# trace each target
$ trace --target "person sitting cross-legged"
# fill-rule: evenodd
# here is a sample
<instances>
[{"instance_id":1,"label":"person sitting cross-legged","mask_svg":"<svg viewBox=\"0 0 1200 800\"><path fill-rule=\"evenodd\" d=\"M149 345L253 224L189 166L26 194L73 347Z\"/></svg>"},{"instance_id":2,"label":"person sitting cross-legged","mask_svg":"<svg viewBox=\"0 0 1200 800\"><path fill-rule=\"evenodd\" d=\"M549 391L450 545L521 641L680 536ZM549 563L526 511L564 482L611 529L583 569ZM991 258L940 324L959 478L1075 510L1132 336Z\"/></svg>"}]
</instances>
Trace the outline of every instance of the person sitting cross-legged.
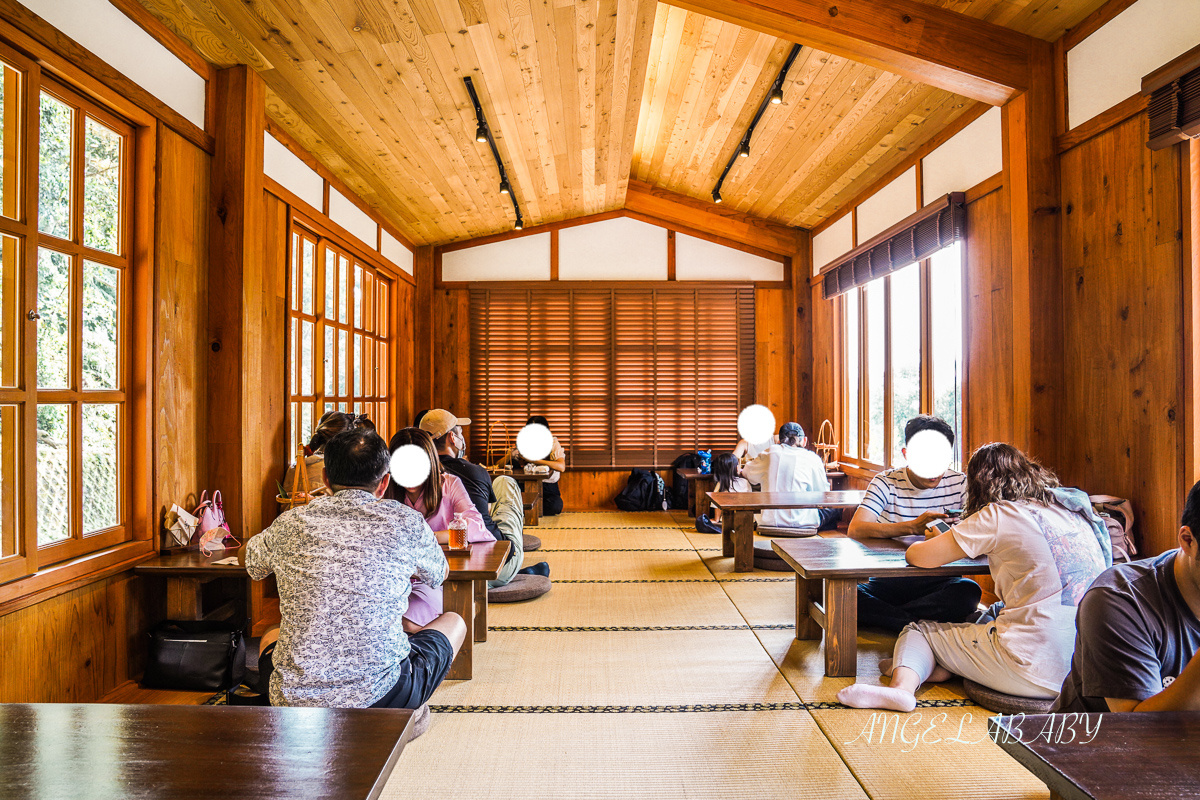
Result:
<instances>
[{"instance_id":1,"label":"person sitting cross-legged","mask_svg":"<svg viewBox=\"0 0 1200 800\"><path fill-rule=\"evenodd\" d=\"M763 492L829 492L830 486L824 463L817 454L806 448L807 438L802 426L795 422L787 422L779 428L778 443L765 450L742 468L742 476L751 484L759 485ZM835 522L840 513L835 509L767 509L762 512L760 528L806 529L815 535L817 530Z\"/></svg>"},{"instance_id":2,"label":"person sitting cross-legged","mask_svg":"<svg viewBox=\"0 0 1200 800\"><path fill-rule=\"evenodd\" d=\"M965 518L947 532L927 531L927 540L910 545L905 556L912 566L934 568L963 558L985 555L1003 607L995 619L980 623L915 622L905 627L896 644L893 658L880 663L881 673L892 676L890 687L857 683L838 692L838 700L849 707L913 711L916 691L925 681L943 681L956 674L1002 693L1027 698L1050 699L1056 696L1069 669L1075 635L1075 609L1092 581L1111 563L1108 534L1081 491L1061 488L1055 475L1009 444L994 443L981 446L968 461Z\"/></svg>"},{"instance_id":3,"label":"person sitting cross-legged","mask_svg":"<svg viewBox=\"0 0 1200 800\"><path fill-rule=\"evenodd\" d=\"M1200 482L1189 490L1177 537L1178 547L1152 558L1112 566L1097 578L1080 603L1076 622L1077 632L1072 665L1053 710L1057 712L1200 711Z\"/></svg>"},{"instance_id":4,"label":"person sitting cross-legged","mask_svg":"<svg viewBox=\"0 0 1200 800\"><path fill-rule=\"evenodd\" d=\"M928 522L945 518L949 510L962 508L965 502L966 477L959 471L948 469L934 478L923 478L914 473L910 465L881 472L872 479L847 531L849 536L856 539L889 538L910 535L924 536ZM942 622L964 622L977 610L981 595L979 583L964 577L873 578L858 586L858 618L860 626L880 628L898 634L906 625L919 620ZM908 420L905 426L905 443L917 436L942 436L953 447L955 433L944 420L930 415L921 415ZM907 446L901 452L907 458L909 454Z\"/></svg>"},{"instance_id":5,"label":"person sitting cross-legged","mask_svg":"<svg viewBox=\"0 0 1200 800\"><path fill-rule=\"evenodd\" d=\"M324 474L330 494L281 514L267 529L248 540L240 554L251 578L259 581L274 573L279 587L281 621L277 643L264 649L259 683L269 672L269 698L272 705L283 706L421 708L443 680L467 634L465 623L456 613L444 613L406 634L404 621L414 576L430 586L440 586L450 570L432 530L419 512L381 496L389 485L390 452L376 432L359 427L334 437L325 445Z\"/></svg>"}]
</instances>

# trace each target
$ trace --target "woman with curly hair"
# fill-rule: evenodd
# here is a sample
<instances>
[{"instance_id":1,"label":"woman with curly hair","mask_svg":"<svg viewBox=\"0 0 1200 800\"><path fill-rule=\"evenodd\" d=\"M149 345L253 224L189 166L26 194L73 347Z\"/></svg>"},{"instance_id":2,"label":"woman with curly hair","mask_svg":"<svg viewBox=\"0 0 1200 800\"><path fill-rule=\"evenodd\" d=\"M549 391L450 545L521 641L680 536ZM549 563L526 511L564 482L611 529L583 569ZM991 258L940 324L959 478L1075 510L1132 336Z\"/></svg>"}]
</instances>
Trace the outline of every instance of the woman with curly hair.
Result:
<instances>
[{"instance_id":1,"label":"woman with curly hair","mask_svg":"<svg viewBox=\"0 0 1200 800\"><path fill-rule=\"evenodd\" d=\"M319 420L316 428L305 449L305 464L308 483L307 491L313 495L330 494L324 482L324 448L326 443L334 437L347 431L359 428L375 431L376 427L366 414L337 411L327 411ZM294 475L297 467L293 464L289 466L282 483L284 493L291 492L294 482Z\"/></svg>"},{"instance_id":2,"label":"woman with curly hair","mask_svg":"<svg viewBox=\"0 0 1200 800\"><path fill-rule=\"evenodd\" d=\"M976 449L967 466L967 500L963 519L946 533L926 530L926 540L909 546L905 556L912 566L933 568L967 557L988 556L989 569L1003 606L994 619L959 624L922 621L905 626L897 642L893 658L880 663L882 674L891 676L890 687L856 684L837 693L840 702L853 707L911 711L915 706L915 691L926 681L944 681L956 674L1009 695L1048 699L1056 697L1069 668L1074 645L1076 606L1091 583L1112 561L1106 531L1080 491L1061 488L1055 475L1011 445L993 442Z\"/></svg>"}]
</instances>

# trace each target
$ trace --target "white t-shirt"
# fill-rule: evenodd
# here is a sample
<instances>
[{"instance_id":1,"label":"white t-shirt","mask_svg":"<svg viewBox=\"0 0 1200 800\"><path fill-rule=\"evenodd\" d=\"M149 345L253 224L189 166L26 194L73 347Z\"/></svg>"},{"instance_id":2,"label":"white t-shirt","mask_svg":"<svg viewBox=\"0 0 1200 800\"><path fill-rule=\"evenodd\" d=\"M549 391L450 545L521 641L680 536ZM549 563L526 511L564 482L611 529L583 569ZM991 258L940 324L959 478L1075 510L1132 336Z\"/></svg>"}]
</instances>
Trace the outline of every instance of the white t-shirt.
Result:
<instances>
[{"instance_id":1,"label":"white t-shirt","mask_svg":"<svg viewBox=\"0 0 1200 800\"><path fill-rule=\"evenodd\" d=\"M557 438L552 436L552 446L550 454L543 460L565 461L565 451ZM558 483L562 473L550 468L549 474L543 483ZM514 447L509 454L508 461L511 462L518 454L518 450Z\"/></svg>"},{"instance_id":2,"label":"white t-shirt","mask_svg":"<svg viewBox=\"0 0 1200 800\"><path fill-rule=\"evenodd\" d=\"M907 522L916 519L926 512L944 513L948 509L960 509L965 505L966 478L963 473L953 470L946 471L937 486L926 489L918 489L912 482L906 468L900 467L881 472L873 478L867 488L861 506L876 514L880 522L887 523Z\"/></svg>"},{"instance_id":3,"label":"white t-shirt","mask_svg":"<svg viewBox=\"0 0 1200 800\"><path fill-rule=\"evenodd\" d=\"M1069 670L1075 641L1076 608L1090 584L1105 568L1104 558L1094 532L1086 518L1053 504L1002 501L990 504L952 528L952 534L967 556L987 555L997 594L1006 605L995 621L999 650L1011 659L1013 669L1029 681L1048 690L1059 691Z\"/></svg>"},{"instance_id":4,"label":"white t-shirt","mask_svg":"<svg viewBox=\"0 0 1200 800\"><path fill-rule=\"evenodd\" d=\"M822 460L813 452L803 448L782 444L776 444L743 467L743 475L750 483L759 485L764 492L829 492L829 483ZM762 524L770 527L787 527L792 528L815 527L820 523L818 509L784 509L780 510L763 510L762 515Z\"/></svg>"}]
</instances>

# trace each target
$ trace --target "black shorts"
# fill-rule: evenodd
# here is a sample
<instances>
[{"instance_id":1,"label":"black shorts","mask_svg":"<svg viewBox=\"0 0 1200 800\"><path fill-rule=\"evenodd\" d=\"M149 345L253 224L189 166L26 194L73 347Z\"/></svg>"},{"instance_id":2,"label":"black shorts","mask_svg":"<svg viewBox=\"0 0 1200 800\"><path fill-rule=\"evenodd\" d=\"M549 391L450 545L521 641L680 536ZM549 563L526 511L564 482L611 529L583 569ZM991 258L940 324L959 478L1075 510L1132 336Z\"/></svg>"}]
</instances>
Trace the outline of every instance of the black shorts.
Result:
<instances>
[{"instance_id":1,"label":"black shorts","mask_svg":"<svg viewBox=\"0 0 1200 800\"><path fill-rule=\"evenodd\" d=\"M417 709L426 703L443 680L448 672L454 657L454 651L447 637L438 630L424 630L408 636L411 648L410 656L401 664L401 673L394 687L371 707Z\"/></svg>"},{"instance_id":2,"label":"black shorts","mask_svg":"<svg viewBox=\"0 0 1200 800\"><path fill-rule=\"evenodd\" d=\"M438 630L425 630L408 636L411 648L409 656L401 665L401 673L395 685L371 707L416 709L425 704L448 672L454 658L454 651L447 637ZM260 657L260 690L266 695L270 677L274 669L273 658L275 643L271 643Z\"/></svg>"}]
</instances>

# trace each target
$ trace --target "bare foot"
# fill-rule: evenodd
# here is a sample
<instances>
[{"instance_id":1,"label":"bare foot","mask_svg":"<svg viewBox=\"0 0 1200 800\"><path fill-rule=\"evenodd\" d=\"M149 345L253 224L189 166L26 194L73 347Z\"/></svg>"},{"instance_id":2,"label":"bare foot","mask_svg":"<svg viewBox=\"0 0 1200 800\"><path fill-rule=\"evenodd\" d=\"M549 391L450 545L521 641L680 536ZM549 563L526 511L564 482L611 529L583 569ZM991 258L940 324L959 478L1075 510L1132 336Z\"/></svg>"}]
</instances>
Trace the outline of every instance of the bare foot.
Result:
<instances>
[{"instance_id":1,"label":"bare foot","mask_svg":"<svg viewBox=\"0 0 1200 800\"><path fill-rule=\"evenodd\" d=\"M874 708L887 709L903 712L910 712L915 708L916 700L913 694L903 690L865 684L854 684L838 692L837 697L838 701L847 706L858 708Z\"/></svg>"},{"instance_id":2,"label":"bare foot","mask_svg":"<svg viewBox=\"0 0 1200 800\"><path fill-rule=\"evenodd\" d=\"M881 660L878 664L882 676L889 677L892 675L893 667L893 658L887 658Z\"/></svg>"}]
</instances>

